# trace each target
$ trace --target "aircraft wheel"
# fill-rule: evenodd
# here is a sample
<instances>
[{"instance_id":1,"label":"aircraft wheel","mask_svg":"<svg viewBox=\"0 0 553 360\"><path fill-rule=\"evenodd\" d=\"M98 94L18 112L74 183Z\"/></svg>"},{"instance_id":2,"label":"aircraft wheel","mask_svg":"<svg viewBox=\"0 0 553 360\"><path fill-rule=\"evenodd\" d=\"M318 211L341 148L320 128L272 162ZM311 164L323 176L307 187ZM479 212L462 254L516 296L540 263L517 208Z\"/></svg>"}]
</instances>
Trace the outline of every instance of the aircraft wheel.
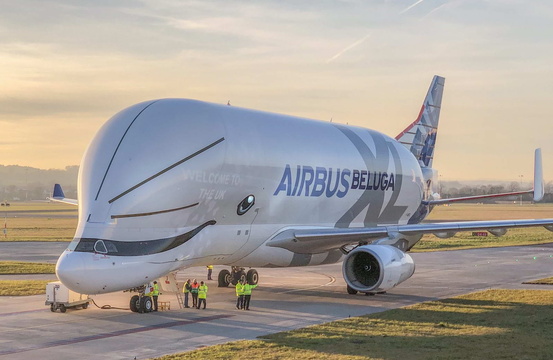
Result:
<instances>
[{"instance_id":1,"label":"aircraft wheel","mask_svg":"<svg viewBox=\"0 0 553 360\"><path fill-rule=\"evenodd\" d=\"M139 312L143 313L147 313L152 311L153 309L153 305L151 297L147 296L143 296L141 300L140 301L140 307Z\"/></svg>"},{"instance_id":2,"label":"aircraft wheel","mask_svg":"<svg viewBox=\"0 0 553 360\"><path fill-rule=\"evenodd\" d=\"M258 283L259 277L258 273L255 269L251 269L247 272L246 276L247 282L251 285L255 285Z\"/></svg>"},{"instance_id":3,"label":"aircraft wheel","mask_svg":"<svg viewBox=\"0 0 553 360\"><path fill-rule=\"evenodd\" d=\"M243 280L245 281L246 279L246 272L243 270L242 270L235 272L233 275L232 284L235 285L240 281Z\"/></svg>"},{"instance_id":4,"label":"aircraft wheel","mask_svg":"<svg viewBox=\"0 0 553 360\"><path fill-rule=\"evenodd\" d=\"M135 295L131 297L130 304L130 310L133 312L137 312L139 311L140 303L140 299L138 295Z\"/></svg>"},{"instance_id":5,"label":"aircraft wheel","mask_svg":"<svg viewBox=\"0 0 553 360\"><path fill-rule=\"evenodd\" d=\"M347 290L348 294L353 295L357 294L358 292L358 291L352 288L348 285L347 286Z\"/></svg>"},{"instance_id":6,"label":"aircraft wheel","mask_svg":"<svg viewBox=\"0 0 553 360\"><path fill-rule=\"evenodd\" d=\"M231 275L229 271L225 269L224 269L220 271L218 275L218 287L228 287L228 286L231 282Z\"/></svg>"},{"instance_id":7,"label":"aircraft wheel","mask_svg":"<svg viewBox=\"0 0 553 360\"><path fill-rule=\"evenodd\" d=\"M87 302L83 304L82 307L83 309L87 309L89 305L89 303Z\"/></svg>"}]
</instances>

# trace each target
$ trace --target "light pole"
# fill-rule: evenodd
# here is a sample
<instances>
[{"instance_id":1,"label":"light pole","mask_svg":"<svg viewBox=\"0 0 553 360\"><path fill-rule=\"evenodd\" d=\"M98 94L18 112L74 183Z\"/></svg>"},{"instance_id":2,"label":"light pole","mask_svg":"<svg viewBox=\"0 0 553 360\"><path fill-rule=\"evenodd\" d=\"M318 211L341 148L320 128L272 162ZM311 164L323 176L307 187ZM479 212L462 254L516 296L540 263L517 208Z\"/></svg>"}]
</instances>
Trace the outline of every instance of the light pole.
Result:
<instances>
[{"instance_id":1,"label":"light pole","mask_svg":"<svg viewBox=\"0 0 553 360\"><path fill-rule=\"evenodd\" d=\"M520 191L522 191L522 187L523 175L521 175L523 174L519 175L520 181ZM520 196L520 204L522 207L522 193Z\"/></svg>"}]
</instances>

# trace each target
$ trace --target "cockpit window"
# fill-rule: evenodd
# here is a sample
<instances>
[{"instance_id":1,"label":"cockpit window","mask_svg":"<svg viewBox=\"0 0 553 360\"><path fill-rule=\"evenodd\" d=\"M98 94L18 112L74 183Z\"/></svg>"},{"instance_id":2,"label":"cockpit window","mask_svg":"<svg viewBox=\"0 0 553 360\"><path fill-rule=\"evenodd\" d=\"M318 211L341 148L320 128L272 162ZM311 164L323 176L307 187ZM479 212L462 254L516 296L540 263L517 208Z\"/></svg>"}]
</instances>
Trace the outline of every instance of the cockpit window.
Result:
<instances>
[{"instance_id":1,"label":"cockpit window","mask_svg":"<svg viewBox=\"0 0 553 360\"><path fill-rule=\"evenodd\" d=\"M141 256L154 254L164 252L180 246L192 238L207 226L216 224L215 220L211 220L188 232L174 237L163 239L143 241L119 241L102 239L86 238L80 238L74 251L79 252L92 252L115 256Z\"/></svg>"},{"instance_id":2,"label":"cockpit window","mask_svg":"<svg viewBox=\"0 0 553 360\"><path fill-rule=\"evenodd\" d=\"M94 245L94 251L101 254L107 254L108 251L103 240L97 240Z\"/></svg>"}]
</instances>

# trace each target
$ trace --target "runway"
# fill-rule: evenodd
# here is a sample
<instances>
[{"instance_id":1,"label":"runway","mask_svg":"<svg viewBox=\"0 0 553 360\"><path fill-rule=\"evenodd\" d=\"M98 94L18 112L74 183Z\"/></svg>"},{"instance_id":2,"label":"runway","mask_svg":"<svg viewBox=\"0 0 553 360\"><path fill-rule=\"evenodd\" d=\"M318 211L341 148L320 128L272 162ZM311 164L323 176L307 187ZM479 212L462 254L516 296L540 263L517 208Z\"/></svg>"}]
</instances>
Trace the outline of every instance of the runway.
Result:
<instances>
[{"instance_id":1,"label":"runway","mask_svg":"<svg viewBox=\"0 0 553 360\"><path fill-rule=\"evenodd\" d=\"M24 261L37 262L56 263L61 253L66 249L70 242L41 242L29 241L27 242L0 242L0 261Z\"/></svg>"},{"instance_id":2,"label":"runway","mask_svg":"<svg viewBox=\"0 0 553 360\"><path fill-rule=\"evenodd\" d=\"M127 310L90 308L86 310L69 310L64 314L51 312L44 304L44 295L18 298L0 298L0 359L73 359L77 356L81 359L144 359L198 348L240 339L254 339L258 336L354 316L378 312L426 301L492 288L513 288L552 289L548 286L522 285L523 281L553 276L553 244L543 245L412 254L417 266L414 277L385 294L375 296L347 295L341 273L341 264L301 268L259 269L260 285L253 291L251 311L236 310L234 288L218 288L216 281L209 281L207 310L179 309L174 295L162 294L159 301L171 301L172 310L147 314L133 313ZM92 297L100 307L107 304L124 308L128 307L129 293L117 293ZM192 268L178 274L179 282L189 277L205 280L205 268ZM223 267L215 266L214 276Z\"/></svg>"}]
</instances>

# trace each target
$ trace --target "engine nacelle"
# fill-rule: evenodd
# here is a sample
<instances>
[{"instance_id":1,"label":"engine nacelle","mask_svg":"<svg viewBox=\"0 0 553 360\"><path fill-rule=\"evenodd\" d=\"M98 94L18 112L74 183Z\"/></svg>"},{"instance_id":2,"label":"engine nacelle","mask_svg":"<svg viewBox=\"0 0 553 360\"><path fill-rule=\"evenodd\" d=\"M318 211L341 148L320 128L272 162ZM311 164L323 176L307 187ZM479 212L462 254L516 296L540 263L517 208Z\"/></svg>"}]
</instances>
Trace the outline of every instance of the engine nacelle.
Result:
<instances>
[{"instance_id":1,"label":"engine nacelle","mask_svg":"<svg viewBox=\"0 0 553 360\"><path fill-rule=\"evenodd\" d=\"M393 246L385 245L364 245L356 248L349 253L343 263L343 276L346 282L351 288L361 292L375 292L386 291L396 286L402 282L408 279L414 274L415 266L413 259L406 253Z\"/></svg>"}]
</instances>

